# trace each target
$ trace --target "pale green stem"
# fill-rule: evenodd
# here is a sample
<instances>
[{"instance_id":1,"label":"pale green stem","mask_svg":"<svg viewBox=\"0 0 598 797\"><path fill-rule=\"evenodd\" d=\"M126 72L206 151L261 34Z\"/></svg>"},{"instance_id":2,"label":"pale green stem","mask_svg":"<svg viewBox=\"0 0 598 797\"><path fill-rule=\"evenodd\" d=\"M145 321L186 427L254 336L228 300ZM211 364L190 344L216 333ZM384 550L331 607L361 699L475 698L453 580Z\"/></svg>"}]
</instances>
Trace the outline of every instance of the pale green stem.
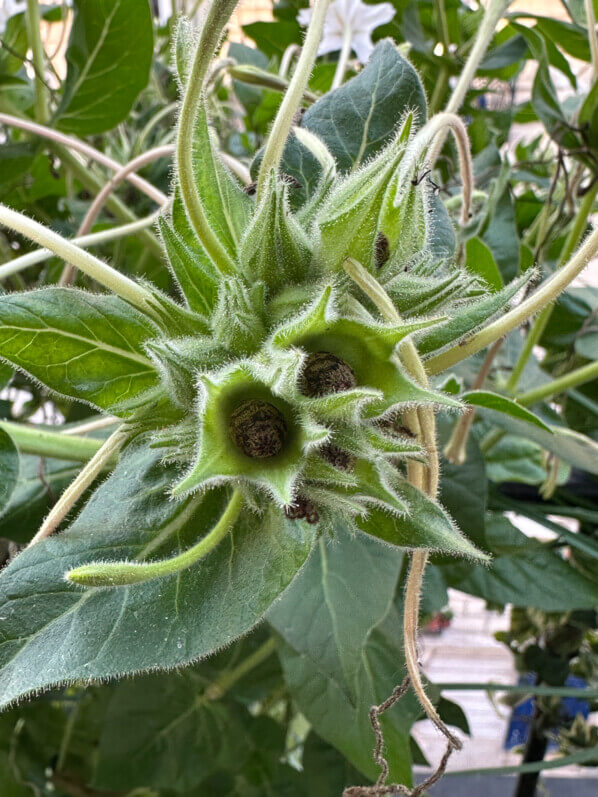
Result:
<instances>
[{"instance_id":1,"label":"pale green stem","mask_svg":"<svg viewBox=\"0 0 598 797\"><path fill-rule=\"evenodd\" d=\"M21 129L50 140L71 150L79 152L83 155L92 159L114 171L118 171L122 168L122 164L106 155L90 145L71 136L68 136L53 129L16 116L0 113L0 124ZM159 204L163 202L164 194L158 189L139 175L132 173L127 178L129 182Z\"/></svg>"},{"instance_id":2,"label":"pale green stem","mask_svg":"<svg viewBox=\"0 0 598 797\"><path fill-rule=\"evenodd\" d=\"M343 82L346 72L349 58L350 58L352 47L352 30L350 25L346 24L344 29L342 46L331 88L333 90L341 86Z\"/></svg>"},{"instance_id":3,"label":"pale green stem","mask_svg":"<svg viewBox=\"0 0 598 797\"><path fill-rule=\"evenodd\" d=\"M596 18L595 16L593 0L585 0L585 7L588 24L588 34L590 47L592 68L592 77L593 81L598 80L598 32L596 26Z\"/></svg>"},{"instance_id":4,"label":"pale green stem","mask_svg":"<svg viewBox=\"0 0 598 797\"><path fill-rule=\"evenodd\" d=\"M26 21L29 44L32 52L32 62L35 73L34 83L35 89L35 115L37 120L42 123L46 123L50 117L48 89L44 82L45 68L45 55L41 35L41 20L38 0L27 0Z\"/></svg>"},{"instance_id":5,"label":"pale green stem","mask_svg":"<svg viewBox=\"0 0 598 797\"><path fill-rule=\"evenodd\" d=\"M220 152L219 156L222 161L230 170L234 174L246 185L251 184L251 175L247 166L236 158L224 152Z\"/></svg>"},{"instance_id":6,"label":"pale green stem","mask_svg":"<svg viewBox=\"0 0 598 797\"><path fill-rule=\"evenodd\" d=\"M235 266L230 256L214 232L206 215L195 181L193 161L193 146L195 121L204 86L204 82L214 53L220 41L224 29L239 0L213 0L211 4L203 24L181 110L177 139L177 153L178 175L182 196L189 219L203 246L219 270L226 275L235 272Z\"/></svg>"},{"instance_id":7,"label":"pale green stem","mask_svg":"<svg viewBox=\"0 0 598 797\"><path fill-rule=\"evenodd\" d=\"M144 148L145 142L151 132L160 121L169 115L175 113L178 108L178 102L173 102L160 109L147 123L141 132L138 140L135 146L136 152L142 152Z\"/></svg>"},{"instance_id":8,"label":"pale green stem","mask_svg":"<svg viewBox=\"0 0 598 797\"><path fill-rule=\"evenodd\" d=\"M460 109L481 62L492 39L498 22L510 4L511 0L490 0L470 54L445 109L446 112L457 113ZM433 166L442 150L446 136L445 132L437 139L429 157L429 162Z\"/></svg>"},{"instance_id":9,"label":"pale green stem","mask_svg":"<svg viewBox=\"0 0 598 797\"><path fill-rule=\"evenodd\" d=\"M403 626L406 665L412 685L426 714L445 736L453 748L460 749L462 745L443 723L425 691L419 669L417 647L420 596L428 554L426 550L412 551L410 569L406 587ZM434 412L430 407L422 407L408 414L410 430L416 434L427 453L427 474L419 463L410 463L408 473L410 482L427 493L432 500L436 499L439 480L439 463ZM382 286L362 265L352 258L348 258L343 265L345 271L374 303L383 318L394 324L401 323L401 318L392 301ZM414 379L424 387L428 387L428 379L416 347L411 340L405 340L401 347L401 359Z\"/></svg>"},{"instance_id":10,"label":"pale green stem","mask_svg":"<svg viewBox=\"0 0 598 797\"><path fill-rule=\"evenodd\" d=\"M233 78L244 83L280 92L286 92L290 85L287 79L259 68L248 65L240 65L236 64L228 69L229 75ZM309 105L313 104L318 98L312 91L304 90L301 101Z\"/></svg>"},{"instance_id":11,"label":"pale green stem","mask_svg":"<svg viewBox=\"0 0 598 797\"><path fill-rule=\"evenodd\" d=\"M511 693L525 695L560 697L577 697L588 700L598 700L598 690L586 687L561 687L538 685L520 685L492 683L448 682L438 682L434 685L441 691L478 691Z\"/></svg>"},{"instance_id":12,"label":"pale green stem","mask_svg":"<svg viewBox=\"0 0 598 797\"><path fill-rule=\"evenodd\" d=\"M567 390L588 382L594 379L598 378L598 360L576 369L554 380L540 386L534 389L520 394L516 396L517 402L523 405L528 406L545 399L561 393Z\"/></svg>"},{"instance_id":13,"label":"pale green stem","mask_svg":"<svg viewBox=\"0 0 598 797\"><path fill-rule=\"evenodd\" d=\"M102 446L102 441L93 439L75 436L66 437L64 433L52 431L35 426L7 421L0 421L0 428L7 432L21 453L79 462L88 462Z\"/></svg>"},{"instance_id":14,"label":"pale green stem","mask_svg":"<svg viewBox=\"0 0 598 797\"><path fill-rule=\"evenodd\" d=\"M472 195L474 186L473 167L467 131L461 119L453 113L442 112L431 118L411 141L406 150L400 165L399 185L403 185L407 178L412 179L412 175L434 140L450 131L454 136L458 151L463 197L461 217L461 224L465 225L469 221Z\"/></svg>"},{"instance_id":15,"label":"pale green stem","mask_svg":"<svg viewBox=\"0 0 598 797\"><path fill-rule=\"evenodd\" d=\"M330 0L316 0L311 20L300 56L288 89L279 108L266 145L258 177L257 196L258 202L262 195L272 170L277 171L282 157L286 141L292 125L294 115L300 104L308 83L315 61L323 30L325 18Z\"/></svg>"},{"instance_id":16,"label":"pale green stem","mask_svg":"<svg viewBox=\"0 0 598 797\"><path fill-rule=\"evenodd\" d=\"M112 193L131 173L160 158L172 155L175 149L171 144L152 149L136 157L117 171L103 187L90 206L79 227L77 237L85 236L90 230L109 197ZM75 270L71 264L67 263L64 268L58 284L62 286L71 284L76 274ZM168 197L163 194L162 206L168 201Z\"/></svg>"},{"instance_id":17,"label":"pale green stem","mask_svg":"<svg viewBox=\"0 0 598 797\"><path fill-rule=\"evenodd\" d=\"M153 315L151 306L152 294L146 289L97 258L51 230L22 214L0 205L0 223L31 239L41 246L51 250L54 254L71 263L99 283L146 313Z\"/></svg>"},{"instance_id":18,"label":"pale green stem","mask_svg":"<svg viewBox=\"0 0 598 797\"><path fill-rule=\"evenodd\" d=\"M265 642L251 654L230 671L225 672L208 686L204 694L208 700L218 700L222 698L230 688L249 672L269 658L276 651L276 642L274 638L270 638Z\"/></svg>"},{"instance_id":19,"label":"pale green stem","mask_svg":"<svg viewBox=\"0 0 598 797\"><path fill-rule=\"evenodd\" d=\"M95 431L109 427L119 422L118 418L114 416L100 416L100 417L92 420L88 420L74 426L69 426L68 428L64 428L63 435L85 435Z\"/></svg>"},{"instance_id":20,"label":"pale green stem","mask_svg":"<svg viewBox=\"0 0 598 797\"><path fill-rule=\"evenodd\" d=\"M128 437L121 426L106 440L63 493L51 510L39 530L29 543L28 548L49 536L53 533L82 496L97 478L114 459ZM74 438L68 437L69 442Z\"/></svg>"},{"instance_id":21,"label":"pale green stem","mask_svg":"<svg viewBox=\"0 0 598 797\"><path fill-rule=\"evenodd\" d=\"M89 246L102 244L128 236L153 225L159 217L161 209L152 214L135 222L104 230L91 234L69 239L71 243L80 246ZM0 265L0 281L5 279L29 267L40 263L53 256L53 252L48 249L39 249L16 258Z\"/></svg>"},{"instance_id":22,"label":"pale green stem","mask_svg":"<svg viewBox=\"0 0 598 797\"><path fill-rule=\"evenodd\" d=\"M229 532L239 516L243 503L242 494L236 489L224 512L212 530L195 545L180 554L169 559L149 562L104 562L92 563L78 567L66 573L66 579L85 586L100 587L113 587L140 583L174 574L195 564L212 551Z\"/></svg>"},{"instance_id":23,"label":"pale green stem","mask_svg":"<svg viewBox=\"0 0 598 797\"><path fill-rule=\"evenodd\" d=\"M293 43L286 48L282 57L278 74L282 79L286 79L289 73L291 64L293 59L300 54L301 50L300 45Z\"/></svg>"},{"instance_id":24,"label":"pale green stem","mask_svg":"<svg viewBox=\"0 0 598 797\"><path fill-rule=\"evenodd\" d=\"M429 374L439 373L474 354L521 325L526 320L553 302L582 271L598 251L598 228L585 241L570 261L558 271L528 298L497 320L489 324L473 335L461 345L457 344L448 350L429 359L426 364L426 369Z\"/></svg>"},{"instance_id":25,"label":"pale green stem","mask_svg":"<svg viewBox=\"0 0 598 797\"><path fill-rule=\"evenodd\" d=\"M585 195L567 237L556 268L561 268L571 256L582 237L587 226L588 218L592 211L595 199L598 192L598 179ZM506 386L509 391L513 392L517 385L534 347L539 342L551 316L553 309L553 305L548 305L536 318L525 340L523 348L514 367Z\"/></svg>"},{"instance_id":26,"label":"pale green stem","mask_svg":"<svg viewBox=\"0 0 598 797\"><path fill-rule=\"evenodd\" d=\"M467 444L472 426L475 418L475 407L468 408L455 425L449 441L444 451L446 459L450 462L455 464L462 465L466 460L466 454ZM492 345L488 352L472 386L472 390L477 390L483 387L488 376L495 358L505 339L501 338Z\"/></svg>"}]
</instances>

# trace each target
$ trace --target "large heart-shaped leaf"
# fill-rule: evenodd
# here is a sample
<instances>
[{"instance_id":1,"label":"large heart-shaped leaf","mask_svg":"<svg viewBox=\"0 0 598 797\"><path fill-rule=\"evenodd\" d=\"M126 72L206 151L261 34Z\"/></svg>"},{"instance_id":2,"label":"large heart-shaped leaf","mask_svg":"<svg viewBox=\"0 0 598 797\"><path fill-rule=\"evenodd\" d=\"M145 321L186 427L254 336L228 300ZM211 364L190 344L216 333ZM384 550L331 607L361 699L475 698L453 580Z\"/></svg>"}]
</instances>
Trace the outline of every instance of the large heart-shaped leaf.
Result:
<instances>
[{"instance_id":1,"label":"large heart-shaped leaf","mask_svg":"<svg viewBox=\"0 0 598 797\"><path fill-rule=\"evenodd\" d=\"M306 523L280 522L280 514L265 514L259 522L247 511L226 539L201 562L175 575L129 587L82 589L64 581L64 573L73 567L100 559L106 561L170 555L186 548L214 524L223 508L224 491L213 491L205 498L193 497L184 502L173 502L165 492L177 474L160 466L159 455L140 442L127 448L111 477L100 486L69 530L27 549L8 566L0 578L0 706L32 693L66 681L103 679L155 668L164 669L183 665L206 656L251 629L291 581L308 556L313 542L313 531Z\"/></svg>"},{"instance_id":2,"label":"large heart-shaped leaf","mask_svg":"<svg viewBox=\"0 0 598 797\"><path fill-rule=\"evenodd\" d=\"M393 603L404 554L371 537L351 534L338 527L334 539L326 541L322 538L306 566L282 600L269 611L268 619L284 640L279 651L287 683L297 704L316 732L342 752L350 762L368 777L375 779L379 773L371 755L374 739L368 715L371 706L384 700L402 677L400 669L402 659L400 617ZM402 702L382 718L392 779L408 782L411 776L410 766L409 729L420 712L414 698L406 696Z\"/></svg>"},{"instance_id":3,"label":"large heart-shaped leaf","mask_svg":"<svg viewBox=\"0 0 598 797\"><path fill-rule=\"evenodd\" d=\"M127 117L139 93L147 85L153 52L153 31L150 7L146 0L97 0L93 2L75 0L75 15L66 56L68 66L62 102L58 110L58 126L64 131L83 136L110 130Z\"/></svg>"},{"instance_id":4,"label":"large heart-shaped leaf","mask_svg":"<svg viewBox=\"0 0 598 797\"><path fill-rule=\"evenodd\" d=\"M149 320L121 299L112 295L96 295L73 289L57 288L45 288L31 292L0 295L0 342L2 358L31 375L59 394L91 403L102 409L111 410L124 406L137 396L157 386L158 376L143 349L145 343L156 336L156 329Z\"/></svg>"},{"instance_id":5,"label":"large heart-shaped leaf","mask_svg":"<svg viewBox=\"0 0 598 797\"><path fill-rule=\"evenodd\" d=\"M327 94L306 110L301 119L301 126L320 137L333 155L341 172L347 172L369 159L383 148L394 135L403 116L409 109L416 110L420 124L425 121L427 108L424 90L416 71L406 59L401 56L395 44L388 39L378 44L365 68L355 77L339 88ZM322 169L317 160L294 136L290 136L285 147L281 171L292 176L301 183L309 196L313 192ZM251 169L255 170L259 161L258 156Z\"/></svg>"},{"instance_id":6,"label":"large heart-shaped leaf","mask_svg":"<svg viewBox=\"0 0 598 797\"><path fill-rule=\"evenodd\" d=\"M9 503L17 483L19 471L19 455L15 444L11 437L4 429L0 429L0 516L4 513Z\"/></svg>"},{"instance_id":7,"label":"large heart-shaped leaf","mask_svg":"<svg viewBox=\"0 0 598 797\"><path fill-rule=\"evenodd\" d=\"M549 612L555 612L594 607L598 601L598 586L568 563L555 551L543 544L528 538L505 518L497 517L489 519L486 529L486 542L494 557L490 567L455 564L441 566L442 572L449 586L482 598L490 602L504 605L510 603L517 606L534 607Z\"/></svg>"}]
</instances>

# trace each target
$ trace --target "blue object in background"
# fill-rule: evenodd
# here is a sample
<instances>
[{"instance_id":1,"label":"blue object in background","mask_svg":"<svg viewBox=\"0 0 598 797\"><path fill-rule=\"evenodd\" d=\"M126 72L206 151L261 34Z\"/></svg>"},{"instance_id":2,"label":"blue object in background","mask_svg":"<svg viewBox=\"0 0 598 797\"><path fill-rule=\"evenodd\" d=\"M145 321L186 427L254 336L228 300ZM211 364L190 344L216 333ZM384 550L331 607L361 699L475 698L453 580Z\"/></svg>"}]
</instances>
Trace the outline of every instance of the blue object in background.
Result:
<instances>
[{"instance_id":1,"label":"blue object in background","mask_svg":"<svg viewBox=\"0 0 598 797\"><path fill-rule=\"evenodd\" d=\"M531 724L535 710L535 698L531 697L514 706L507 731L504 747L507 751L524 744L528 741ZM568 697L561 700L561 714L564 721L571 721L580 713L586 720L589 715L589 704L586 700L576 697ZM569 675L564 686L575 688L583 688L587 686L586 682L579 676ZM535 684L535 674L529 673L519 677L518 684L523 686ZM556 743L550 742L548 749L556 749Z\"/></svg>"}]
</instances>

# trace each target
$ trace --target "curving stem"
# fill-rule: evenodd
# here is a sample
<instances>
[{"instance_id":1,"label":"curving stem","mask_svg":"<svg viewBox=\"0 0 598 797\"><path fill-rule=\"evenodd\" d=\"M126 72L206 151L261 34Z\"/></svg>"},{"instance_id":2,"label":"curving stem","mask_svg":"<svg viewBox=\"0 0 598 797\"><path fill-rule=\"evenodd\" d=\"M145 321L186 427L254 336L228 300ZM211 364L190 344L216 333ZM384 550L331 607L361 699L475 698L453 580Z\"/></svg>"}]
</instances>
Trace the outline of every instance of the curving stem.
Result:
<instances>
[{"instance_id":1,"label":"curving stem","mask_svg":"<svg viewBox=\"0 0 598 797\"><path fill-rule=\"evenodd\" d=\"M294 115L299 107L301 101L314 65L323 31L326 13L331 0L316 0L311 20L300 56L292 78L276 116L266 146L258 177L257 196L258 202L263 193L272 170L277 171L283 154L285 143L291 129Z\"/></svg>"},{"instance_id":2,"label":"curving stem","mask_svg":"<svg viewBox=\"0 0 598 797\"><path fill-rule=\"evenodd\" d=\"M460 749L462 745L459 739L452 734L442 721L425 691L419 668L417 650L417 637L420 597L428 553L425 549L411 553L411 565L406 586L404 616L404 640L406 664L413 687L426 714L447 739L451 749ZM439 483L439 456L437 447L435 418L433 408L421 407L406 414L407 425L418 438L427 452L427 464L411 462L408 467L409 481L435 501ZM401 323L401 318L387 293L377 280L359 263L349 257L344 264L344 269L374 303L383 317L391 323ZM400 357L410 375L423 387L428 387L428 379L417 349L411 340L405 340L400 349Z\"/></svg>"},{"instance_id":3,"label":"curving stem","mask_svg":"<svg viewBox=\"0 0 598 797\"><path fill-rule=\"evenodd\" d=\"M112 587L136 584L174 574L193 565L209 554L229 532L238 518L243 505L243 497L239 490L235 490L225 510L212 530L196 544L182 553L169 559L147 562L101 562L84 565L67 572L65 578L70 581L89 587Z\"/></svg>"}]
</instances>

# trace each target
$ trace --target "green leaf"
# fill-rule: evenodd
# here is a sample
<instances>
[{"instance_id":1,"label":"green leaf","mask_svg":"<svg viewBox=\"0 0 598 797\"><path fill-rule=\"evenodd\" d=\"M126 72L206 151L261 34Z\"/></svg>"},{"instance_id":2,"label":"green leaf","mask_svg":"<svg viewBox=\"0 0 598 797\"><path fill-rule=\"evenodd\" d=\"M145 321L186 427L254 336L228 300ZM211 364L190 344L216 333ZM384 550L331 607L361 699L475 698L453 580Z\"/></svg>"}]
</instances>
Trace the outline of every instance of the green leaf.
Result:
<instances>
[{"instance_id":1,"label":"green leaf","mask_svg":"<svg viewBox=\"0 0 598 797\"><path fill-rule=\"evenodd\" d=\"M81 136L99 133L113 128L127 117L137 97L148 81L153 52L153 32L151 12L147 0L103 0L92 3L81 0L75 0L75 15L66 55L68 69L63 89L63 98L57 112L59 129Z\"/></svg>"},{"instance_id":2,"label":"green leaf","mask_svg":"<svg viewBox=\"0 0 598 797\"><path fill-rule=\"evenodd\" d=\"M584 576L563 559L557 552L538 542L530 539L511 524L506 518L497 516L488 521L486 529L487 545L494 557L489 567L474 565L442 565L442 573L451 587L502 605L510 603L516 606L533 607L549 612L564 611L594 607L598 601L598 585Z\"/></svg>"},{"instance_id":3,"label":"green leaf","mask_svg":"<svg viewBox=\"0 0 598 797\"><path fill-rule=\"evenodd\" d=\"M359 526L369 534L395 546L408 549L423 548L450 556L463 556L484 561L486 556L479 552L459 531L452 520L438 503L434 502L406 481L402 481L398 497L404 500L409 508L409 514L393 518L381 510L375 510L364 520L358 520Z\"/></svg>"},{"instance_id":4,"label":"green leaf","mask_svg":"<svg viewBox=\"0 0 598 797\"><path fill-rule=\"evenodd\" d=\"M341 795L345 787L365 783L365 779L337 750L322 739L311 730L304 743L302 760L303 776L307 795Z\"/></svg>"},{"instance_id":5,"label":"green leaf","mask_svg":"<svg viewBox=\"0 0 598 797\"><path fill-rule=\"evenodd\" d=\"M292 580L312 549L314 531L305 523L280 522L279 515L264 514L257 534L254 516L247 511L224 541L201 562L175 575L126 588L82 589L64 581L65 571L99 559L105 561L174 555L191 546L201 533L212 527L222 512L223 491L213 490L205 499L194 497L185 502L174 502L166 493L176 474L160 465L160 455L140 441L126 449L112 475L100 486L69 529L24 551L1 573L0 592L0 705L6 705L32 693L75 680L94 681L152 669L179 667L209 655L251 629Z\"/></svg>"},{"instance_id":6,"label":"green leaf","mask_svg":"<svg viewBox=\"0 0 598 797\"><path fill-rule=\"evenodd\" d=\"M52 505L66 486L72 482L82 468L81 463L47 458L42 459L31 455L21 455L17 481L9 503L4 514L0 516L0 536L22 544L28 542L38 529Z\"/></svg>"},{"instance_id":7,"label":"green leaf","mask_svg":"<svg viewBox=\"0 0 598 797\"><path fill-rule=\"evenodd\" d=\"M513 400L499 394L483 390L468 391L461 395L462 399L472 406L480 407L493 410L535 425L547 432L552 433L551 428L536 415Z\"/></svg>"},{"instance_id":8,"label":"green leaf","mask_svg":"<svg viewBox=\"0 0 598 797\"><path fill-rule=\"evenodd\" d=\"M489 247L499 269L503 281L507 282L515 278L519 272L519 238L516 221L514 204L508 184L493 203L492 211L484 231L481 236L485 244Z\"/></svg>"},{"instance_id":9,"label":"green leaf","mask_svg":"<svg viewBox=\"0 0 598 797\"><path fill-rule=\"evenodd\" d=\"M486 455L486 466L489 479L495 483L510 482L516 482L528 484L541 484L545 479L547 474L542 449L536 444L528 440L512 435L506 435L491 447Z\"/></svg>"},{"instance_id":10,"label":"green leaf","mask_svg":"<svg viewBox=\"0 0 598 797\"><path fill-rule=\"evenodd\" d=\"M86 401L104 410L125 409L135 398L157 386L158 376L143 349L145 343L156 336L156 329L148 319L116 296L92 294L73 289L45 288L34 292L0 295L0 357L39 380L53 391L70 398Z\"/></svg>"},{"instance_id":11,"label":"green leaf","mask_svg":"<svg viewBox=\"0 0 598 797\"><path fill-rule=\"evenodd\" d=\"M494 423L509 432L535 442L543 448L553 453L566 462L576 467L594 474L598 474L598 443L586 436L571 429L549 425L549 431L540 428L535 425L487 408L480 408L481 413Z\"/></svg>"},{"instance_id":12,"label":"green leaf","mask_svg":"<svg viewBox=\"0 0 598 797\"><path fill-rule=\"evenodd\" d=\"M19 454L16 445L10 436L4 429L0 429L0 516L4 514L17 484L19 472Z\"/></svg>"},{"instance_id":13,"label":"green leaf","mask_svg":"<svg viewBox=\"0 0 598 797\"><path fill-rule=\"evenodd\" d=\"M254 210L254 202L244 191L220 160L210 133L205 103L201 102L196 113L194 133L192 144L193 150L193 171L199 197L211 227L218 239L233 257L237 254L240 242Z\"/></svg>"},{"instance_id":14,"label":"green leaf","mask_svg":"<svg viewBox=\"0 0 598 797\"><path fill-rule=\"evenodd\" d=\"M448 511L463 533L476 545L485 548L485 521L488 489L483 455L475 438L471 434L467 442L466 459L463 465L456 465L449 462L443 457L441 463L440 502ZM450 422L441 418L438 425L439 433L439 446L440 450L447 443L455 421Z\"/></svg>"},{"instance_id":15,"label":"green leaf","mask_svg":"<svg viewBox=\"0 0 598 797\"><path fill-rule=\"evenodd\" d=\"M367 65L358 75L339 88L327 94L305 111L300 125L320 137L335 158L340 172L348 172L377 154L394 136L401 119L409 109L416 110L420 124L426 120L426 100L424 91L416 71L389 39L377 45ZM292 176L302 184L308 196L312 194L317 184L321 170L318 160L291 135L285 147L281 171ZM251 170L256 170L260 158L256 158Z\"/></svg>"},{"instance_id":16,"label":"green leaf","mask_svg":"<svg viewBox=\"0 0 598 797\"><path fill-rule=\"evenodd\" d=\"M160 233L172 272L190 309L205 315L209 314L216 302L218 282L218 274L209 257L199 242L193 235L186 219L183 228L177 222L184 214L184 208L173 208L173 224L169 223L164 217L160 217L158 224ZM175 196L174 205L181 203L180 197ZM191 246L187 244L185 237L192 242ZM175 225L179 228L177 232Z\"/></svg>"},{"instance_id":17,"label":"green leaf","mask_svg":"<svg viewBox=\"0 0 598 797\"><path fill-rule=\"evenodd\" d=\"M494 318L497 314L504 311L505 307L516 294L530 279L531 274L528 272L510 283L500 291L472 302L459 309L458 313L454 317L430 331L422 334L417 344L420 354L429 355L438 353L445 348L453 344L475 331L478 327Z\"/></svg>"},{"instance_id":18,"label":"green leaf","mask_svg":"<svg viewBox=\"0 0 598 797\"><path fill-rule=\"evenodd\" d=\"M368 717L370 707L386 698L401 679L400 620L393 601L404 554L367 535L352 535L338 526L333 540L320 539L314 552L289 591L269 612L268 619L284 640L279 650L286 682L297 705L317 733L336 748L362 773L373 780L379 774L370 754L375 740ZM420 711L411 694L382 718L392 781L411 782L409 728Z\"/></svg>"},{"instance_id":19,"label":"green leaf","mask_svg":"<svg viewBox=\"0 0 598 797\"><path fill-rule=\"evenodd\" d=\"M475 237L468 240L466 244L466 267L468 271L483 279L493 292L500 291L504 286L503 279L489 247L479 238Z\"/></svg>"},{"instance_id":20,"label":"green leaf","mask_svg":"<svg viewBox=\"0 0 598 797\"><path fill-rule=\"evenodd\" d=\"M100 737L93 785L102 789L131 789L141 786L182 791L194 789L206 778L219 770L234 772L245 764L251 748L251 738L245 726L251 719L248 713L230 701L212 700L205 694L206 681L194 667L177 673L155 674L124 681L113 688Z\"/></svg>"}]
</instances>

